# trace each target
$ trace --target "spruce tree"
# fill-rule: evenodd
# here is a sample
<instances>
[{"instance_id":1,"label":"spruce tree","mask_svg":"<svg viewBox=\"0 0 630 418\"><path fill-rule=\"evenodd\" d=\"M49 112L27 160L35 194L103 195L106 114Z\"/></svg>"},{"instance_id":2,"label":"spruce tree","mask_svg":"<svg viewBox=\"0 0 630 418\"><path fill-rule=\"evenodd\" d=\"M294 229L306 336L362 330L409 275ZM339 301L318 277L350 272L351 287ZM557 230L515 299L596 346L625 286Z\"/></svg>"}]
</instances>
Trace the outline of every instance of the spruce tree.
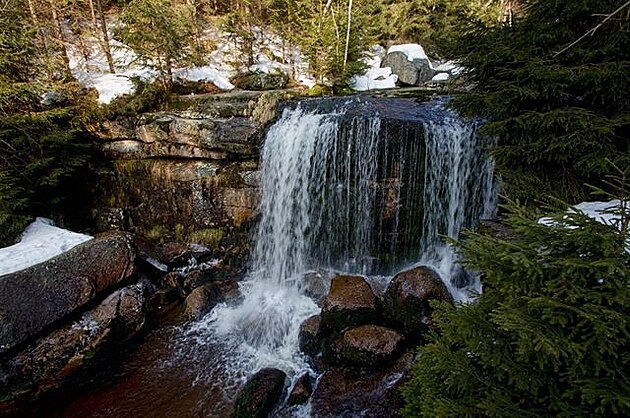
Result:
<instances>
[{"instance_id":1,"label":"spruce tree","mask_svg":"<svg viewBox=\"0 0 630 418\"><path fill-rule=\"evenodd\" d=\"M435 318L442 335L434 335L432 343L420 348L411 380L404 390L407 405L404 412L406 416L462 417L469 416L520 417L558 416L573 417L599 416L616 417L630 416L630 258L627 226L630 216L627 203L614 209L623 221L615 225L605 225L579 212L561 213L553 217L555 225L547 226L536 221L539 216L512 205L509 222L515 233L511 240L468 232L461 248L467 267L483 273L483 292L474 303L457 307L442 306Z\"/></svg>"},{"instance_id":2,"label":"spruce tree","mask_svg":"<svg viewBox=\"0 0 630 418\"><path fill-rule=\"evenodd\" d=\"M150 66L158 70L166 86L170 87L173 81L173 70L177 64L191 64L194 60L195 29L192 17L194 13L189 6L173 4L170 0L132 0L123 10L120 16L122 25L115 30L115 35L124 43L131 47L143 64Z\"/></svg>"},{"instance_id":3,"label":"spruce tree","mask_svg":"<svg viewBox=\"0 0 630 418\"><path fill-rule=\"evenodd\" d=\"M467 115L481 116L489 121L484 131L500 139L495 154L506 195L530 203L550 195L575 203L586 198L589 192L584 183L599 184L606 173L609 158L621 166L630 165L630 97L626 92L630 91L630 17L627 9L598 26L607 16L626 3L622 0L533 0L522 2L521 12L510 23L490 27L472 19L460 25L458 38L442 43L442 54L459 61L468 71L464 76L473 90L456 101L457 107ZM578 42L566 48L594 28L598 28Z\"/></svg>"}]
</instances>

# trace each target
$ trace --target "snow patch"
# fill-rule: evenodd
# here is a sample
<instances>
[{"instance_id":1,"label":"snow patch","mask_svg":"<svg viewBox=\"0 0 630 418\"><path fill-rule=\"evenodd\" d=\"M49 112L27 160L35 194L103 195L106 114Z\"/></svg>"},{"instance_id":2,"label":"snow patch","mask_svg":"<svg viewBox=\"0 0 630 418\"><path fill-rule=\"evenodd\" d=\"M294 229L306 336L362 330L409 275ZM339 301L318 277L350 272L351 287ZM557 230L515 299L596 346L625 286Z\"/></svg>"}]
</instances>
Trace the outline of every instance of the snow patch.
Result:
<instances>
[{"instance_id":1,"label":"snow patch","mask_svg":"<svg viewBox=\"0 0 630 418\"><path fill-rule=\"evenodd\" d=\"M408 61L413 61L416 59L426 60L430 62L430 61L424 50L422 46L418 44L402 44L400 45L394 45L389 48L387 52L388 54L394 52L401 52L407 56Z\"/></svg>"},{"instance_id":2,"label":"snow patch","mask_svg":"<svg viewBox=\"0 0 630 418\"><path fill-rule=\"evenodd\" d=\"M444 72L440 73L439 73L434 76L431 81L438 82L446 81L448 80L450 76L448 73Z\"/></svg>"},{"instance_id":3,"label":"snow patch","mask_svg":"<svg viewBox=\"0 0 630 418\"><path fill-rule=\"evenodd\" d=\"M384 48L378 45L371 47L371 56L363 60L368 67L364 74L355 76L349 82L351 88L357 91L364 91L382 89L395 88L398 80L398 75L392 73L391 67L385 67L381 68L382 57L385 53Z\"/></svg>"},{"instance_id":4,"label":"snow patch","mask_svg":"<svg viewBox=\"0 0 630 418\"><path fill-rule=\"evenodd\" d=\"M183 68L174 71L174 74L177 79L186 80L196 82L202 81L211 82L217 87L222 90L233 90L235 85L231 84L226 74L210 66L202 66L204 67Z\"/></svg>"},{"instance_id":5,"label":"snow patch","mask_svg":"<svg viewBox=\"0 0 630 418\"><path fill-rule=\"evenodd\" d=\"M568 210L568 213L573 213L577 210L603 224L618 227L620 219L619 213L612 213L621 209L622 202L619 200L613 200L606 202L600 201L582 202L574 206ZM538 220L539 223L548 226L557 226L557 222L549 217L543 217ZM630 253L630 236L626 242L626 250ZM626 210L630 210L629 206L626 201ZM567 226L570 228L576 228L573 226Z\"/></svg>"},{"instance_id":6,"label":"snow patch","mask_svg":"<svg viewBox=\"0 0 630 418\"><path fill-rule=\"evenodd\" d=\"M0 249L0 276L18 271L34 265L41 263L67 251L84 242L91 240L94 237L69 231L61 228L55 227L52 221L48 219L38 217L35 221L28 226L23 233L20 242L14 245Z\"/></svg>"}]
</instances>

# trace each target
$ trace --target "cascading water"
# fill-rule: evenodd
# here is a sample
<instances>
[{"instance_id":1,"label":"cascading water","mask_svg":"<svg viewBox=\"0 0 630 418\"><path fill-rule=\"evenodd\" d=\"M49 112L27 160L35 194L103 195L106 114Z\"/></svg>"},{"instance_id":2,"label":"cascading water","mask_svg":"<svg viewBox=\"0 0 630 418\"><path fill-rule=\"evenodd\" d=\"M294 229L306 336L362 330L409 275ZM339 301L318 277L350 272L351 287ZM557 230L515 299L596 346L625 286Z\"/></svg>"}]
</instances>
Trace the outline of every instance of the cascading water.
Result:
<instances>
[{"instance_id":1,"label":"cascading water","mask_svg":"<svg viewBox=\"0 0 630 418\"><path fill-rule=\"evenodd\" d=\"M485 153L489 140L477 134L477 124L464 122L439 103L419 104L412 101L356 98L351 100L333 99L303 102L292 108L285 109L281 117L268 131L262 155L262 192L261 219L255 234L250 273L242 286L244 301L236 308L220 305L203 321L196 324L194 331L208 340L229 347L231 358L223 361L248 373L269 365L292 373L308 366L298 351L298 333L301 322L320 310L306 294L305 272L315 270L341 271L370 276L389 277L404 267L419 263L434 266L457 300L466 300L471 290L478 291L478 283L453 279L457 274L452 251L440 236L456 237L462 228L473 226L478 219L492 215L495 195L491 161Z\"/></svg>"}]
</instances>

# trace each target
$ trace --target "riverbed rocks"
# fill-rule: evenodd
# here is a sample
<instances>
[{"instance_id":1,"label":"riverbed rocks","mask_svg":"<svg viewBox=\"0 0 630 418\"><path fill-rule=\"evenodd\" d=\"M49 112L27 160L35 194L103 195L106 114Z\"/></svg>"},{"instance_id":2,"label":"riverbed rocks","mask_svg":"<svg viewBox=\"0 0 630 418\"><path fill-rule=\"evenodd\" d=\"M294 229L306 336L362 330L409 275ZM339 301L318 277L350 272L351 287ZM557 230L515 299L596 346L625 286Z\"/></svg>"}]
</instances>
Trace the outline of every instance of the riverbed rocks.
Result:
<instances>
[{"instance_id":1,"label":"riverbed rocks","mask_svg":"<svg viewBox=\"0 0 630 418\"><path fill-rule=\"evenodd\" d=\"M400 387L405 383L413 362L413 350L407 350L394 363L384 369L365 373L358 373L352 369L344 367L336 367L328 368L320 378L311 398L311 416L319 418L348 417L358 416L371 418L394 417L400 416L400 410L404 405L404 401L400 393Z\"/></svg>"},{"instance_id":2,"label":"riverbed rocks","mask_svg":"<svg viewBox=\"0 0 630 418\"><path fill-rule=\"evenodd\" d=\"M403 346L404 337L400 333L382 326L374 325L365 325L349 329L344 331L337 344L339 348L339 361L344 364L366 369L377 369L386 365L396 358Z\"/></svg>"},{"instance_id":3,"label":"riverbed rocks","mask_svg":"<svg viewBox=\"0 0 630 418\"><path fill-rule=\"evenodd\" d=\"M371 417L398 416L403 402L398 390L407 377L413 360L413 352L423 333L432 328L430 300L452 302L452 298L438 274L429 267L423 266L404 271L395 275L385 289L381 282L374 282L382 301L376 296L371 284L361 276L337 275L332 279L330 289L324 301L320 315L312 316L302 323L299 335L300 350L309 356L311 366L322 374L311 398L311 417L353 416L358 415Z\"/></svg>"},{"instance_id":4,"label":"riverbed rocks","mask_svg":"<svg viewBox=\"0 0 630 418\"><path fill-rule=\"evenodd\" d=\"M435 271L428 267L421 266L396 274L388 285L383 301L383 310L385 319L412 339L418 340L423 333L433 328L431 313L430 301L434 300L452 303L453 300L447 288Z\"/></svg>"},{"instance_id":5,"label":"riverbed rocks","mask_svg":"<svg viewBox=\"0 0 630 418\"><path fill-rule=\"evenodd\" d=\"M261 370L251 377L240 391L236 401L233 416L235 418L268 418L280 400L282 396L285 384L286 374L278 369L267 368Z\"/></svg>"},{"instance_id":6,"label":"riverbed rocks","mask_svg":"<svg viewBox=\"0 0 630 418\"><path fill-rule=\"evenodd\" d=\"M66 316L85 306L109 289L130 278L136 274L136 254L130 235L117 233L105 237L93 239L70 250L48 261L1 277L0 282L0 354L27 340Z\"/></svg>"},{"instance_id":7,"label":"riverbed rocks","mask_svg":"<svg viewBox=\"0 0 630 418\"><path fill-rule=\"evenodd\" d=\"M307 371L297 378L296 382L290 392L287 402L288 405L298 405L306 403L312 395L313 386L311 377Z\"/></svg>"},{"instance_id":8,"label":"riverbed rocks","mask_svg":"<svg viewBox=\"0 0 630 418\"><path fill-rule=\"evenodd\" d=\"M321 316L319 315L313 315L305 320L301 325L298 338L300 350L312 357L315 357L321 350L323 329L322 331Z\"/></svg>"},{"instance_id":9,"label":"riverbed rocks","mask_svg":"<svg viewBox=\"0 0 630 418\"><path fill-rule=\"evenodd\" d=\"M187 297L185 301L184 316L188 319L199 319L212 310L218 303L227 302L235 302L239 300L241 295L237 282L232 280L223 280L212 282L194 289Z\"/></svg>"},{"instance_id":10,"label":"riverbed rocks","mask_svg":"<svg viewBox=\"0 0 630 418\"><path fill-rule=\"evenodd\" d=\"M323 324L329 329L335 331L339 331L347 327L370 323L376 320L379 307L378 301L371 288L364 278L359 276L339 275L332 279L330 290L323 303L321 314Z\"/></svg>"},{"instance_id":11,"label":"riverbed rocks","mask_svg":"<svg viewBox=\"0 0 630 418\"><path fill-rule=\"evenodd\" d=\"M150 281L141 278L137 283L126 286L113 292L94 308L85 312L79 317L61 326L23 347L16 355L0 358L0 374L5 377L0 383L0 387L8 398L26 393L29 389L39 393L59 386L81 367L91 362L98 353L125 342L134 337L145 328L148 319L147 315L146 302L154 288Z\"/></svg>"}]
</instances>

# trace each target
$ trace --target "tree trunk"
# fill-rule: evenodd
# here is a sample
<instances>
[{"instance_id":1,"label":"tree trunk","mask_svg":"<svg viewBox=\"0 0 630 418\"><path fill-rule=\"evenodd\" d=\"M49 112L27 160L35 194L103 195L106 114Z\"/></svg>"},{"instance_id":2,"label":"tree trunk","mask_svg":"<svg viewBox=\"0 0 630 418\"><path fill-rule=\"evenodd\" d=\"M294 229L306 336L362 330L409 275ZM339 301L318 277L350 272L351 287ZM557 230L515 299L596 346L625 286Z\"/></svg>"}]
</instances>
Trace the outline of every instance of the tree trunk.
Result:
<instances>
[{"instance_id":1,"label":"tree trunk","mask_svg":"<svg viewBox=\"0 0 630 418\"><path fill-rule=\"evenodd\" d=\"M63 33L63 27L55 6L55 0L49 0L53 22L55 29L57 41L62 56L62 60L64 64L64 79L68 79L72 78L69 58L67 52L66 45Z\"/></svg>"},{"instance_id":2,"label":"tree trunk","mask_svg":"<svg viewBox=\"0 0 630 418\"><path fill-rule=\"evenodd\" d=\"M51 62L49 48L45 33L42 28L40 24L36 14L34 5L32 0L27 0L29 10L33 24L37 28L38 38L40 39L45 58L45 63L46 71L50 79L54 78L53 77L53 73L51 67Z\"/></svg>"},{"instance_id":3,"label":"tree trunk","mask_svg":"<svg viewBox=\"0 0 630 418\"><path fill-rule=\"evenodd\" d=\"M100 23L102 35L102 40L101 45L106 57L110 72L113 74L115 73L115 68L110 46L109 41L108 30L106 20L103 11L102 7L101 0L95 0L98 13L100 19ZM90 4L92 1L90 0Z\"/></svg>"},{"instance_id":4,"label":"tree trunk","mask_svg":"<svg viewBox=\"0 0 630 418\"><path fill-rule=\"evenodd\" d=\"M352 6L353 3L352 0L349 0L348 5L348 10L347 29L346 40L344 56L344 62L343 66L344 70L346 69L348 57L349 47L351 28Z\"/></svg>"}]
</instances>

